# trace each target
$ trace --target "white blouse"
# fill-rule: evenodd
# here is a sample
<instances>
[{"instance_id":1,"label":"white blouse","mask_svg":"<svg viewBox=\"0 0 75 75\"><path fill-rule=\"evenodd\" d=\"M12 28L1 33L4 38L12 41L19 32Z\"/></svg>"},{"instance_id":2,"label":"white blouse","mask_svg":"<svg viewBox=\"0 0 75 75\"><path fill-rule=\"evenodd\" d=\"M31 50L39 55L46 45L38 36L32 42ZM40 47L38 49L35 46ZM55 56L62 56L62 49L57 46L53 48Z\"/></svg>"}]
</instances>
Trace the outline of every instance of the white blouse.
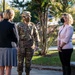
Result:
<instances>
[{"instance_id":1,"label":"white blouse","mask_svg":"<svg viewBox=\"0 0 75 75\"><path fill-rule=\"evenodd\" d=\"M74 28L70 25L66 25L63 27L62 25L59 29L58 36L57 43L58 41L57 46L61 46L62 42L66 43L63 47L62 49L68 49L73 48L72 41L73 29Z\"/></svg>"}]
</instances>

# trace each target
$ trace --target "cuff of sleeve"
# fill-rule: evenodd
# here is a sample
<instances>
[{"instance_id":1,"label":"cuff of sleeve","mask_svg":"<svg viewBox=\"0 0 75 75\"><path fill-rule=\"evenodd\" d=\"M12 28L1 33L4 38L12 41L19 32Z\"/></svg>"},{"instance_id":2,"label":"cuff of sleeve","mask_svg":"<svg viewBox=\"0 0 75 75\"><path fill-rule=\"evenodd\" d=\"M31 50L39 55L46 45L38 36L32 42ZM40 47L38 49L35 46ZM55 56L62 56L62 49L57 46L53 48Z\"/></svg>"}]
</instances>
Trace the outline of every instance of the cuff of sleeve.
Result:
<instances>
[{"instance_id":1,"label":"cuff of sleeve","mask_svg":"<svg viewBox=\"0 0 75 75\"><path fill-rule=\"evenodd\" d=\"M63 40L64 43L67 43L69 41Z\"/></svg>"}]
</instances>

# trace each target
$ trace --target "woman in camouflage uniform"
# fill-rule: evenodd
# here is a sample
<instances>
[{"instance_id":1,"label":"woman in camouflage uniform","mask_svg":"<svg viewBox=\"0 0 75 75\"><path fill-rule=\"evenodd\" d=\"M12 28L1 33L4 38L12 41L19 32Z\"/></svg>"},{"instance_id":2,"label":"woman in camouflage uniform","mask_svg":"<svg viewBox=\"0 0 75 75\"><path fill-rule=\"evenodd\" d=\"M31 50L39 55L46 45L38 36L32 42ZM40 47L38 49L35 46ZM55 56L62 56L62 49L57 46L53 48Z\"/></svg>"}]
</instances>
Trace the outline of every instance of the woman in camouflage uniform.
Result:
<instances>
[{"instance_id":1,"label":"woman in camouflage uniform","mask_svg":"<svg viewBox=\"0 0 75 75\"><path fill-rule=\"evenodd\" d=\"M34 24L35 23L30 22L31 18L31 15L29 11L24 11L22 14L22 16L23 22L20 22L17 26L19 37L19 42L18 55L18 75L22 75L23 69L24 57L25 59L25 69L26 75L29 75L31 68L30 69L31 65L31 60L33 55L34 49L38 46L39 36L36 28ZM33 43L34 43L35 40L35 45L36 45L35 47Z\"/></svg>"}]
</instances>

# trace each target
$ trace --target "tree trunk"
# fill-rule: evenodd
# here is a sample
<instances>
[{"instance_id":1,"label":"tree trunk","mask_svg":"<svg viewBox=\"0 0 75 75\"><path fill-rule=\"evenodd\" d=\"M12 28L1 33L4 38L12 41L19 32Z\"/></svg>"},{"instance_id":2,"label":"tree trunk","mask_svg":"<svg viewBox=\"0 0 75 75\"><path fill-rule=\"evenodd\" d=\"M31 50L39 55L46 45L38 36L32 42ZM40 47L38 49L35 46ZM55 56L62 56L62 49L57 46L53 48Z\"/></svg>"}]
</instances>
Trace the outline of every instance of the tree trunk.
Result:
<instances>
[{"instance_id":1,"label":"tree trunk","mask_svg":"<svg viewBox=\"0 0 75 75\"><path fill-rule=\"evenodd\" d=\"M5 10L5 0L3 0L3 13Z\"/></svg>"},{"instance_id":2,"label":"tree trunk","mask_svg":"<svg viewBox=\"0 0 75 75\"><path fill-rule=\"evenodd\" d=\"M47 12L44 12L42 15L43 19L42 17L42 25L43 23L42 28L43 35L42 44L43 44L42 47L41 53L42 55L46 55L47 47Z\"/></svg>"}]
</instances>

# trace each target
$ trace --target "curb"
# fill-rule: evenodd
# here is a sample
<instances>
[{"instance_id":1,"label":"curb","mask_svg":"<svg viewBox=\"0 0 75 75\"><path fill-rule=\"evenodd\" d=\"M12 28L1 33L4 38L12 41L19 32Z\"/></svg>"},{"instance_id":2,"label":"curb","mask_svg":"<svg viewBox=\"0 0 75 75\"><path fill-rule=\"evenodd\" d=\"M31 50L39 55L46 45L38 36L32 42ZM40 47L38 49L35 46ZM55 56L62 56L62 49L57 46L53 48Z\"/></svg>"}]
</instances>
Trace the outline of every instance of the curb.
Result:
<instances>
[{"instance_id":1,"label":"curb","mask_svg":"<svg viewBox=\"0 0 75 75\"><path fill-rule=\"evenodd\" d=\"M41 70L51 70L58 71L62 71L62 67L60 67L48 66L36 65L32 64L31 67L32 68L38 69Z\"/></svg>"}]
</instances>

